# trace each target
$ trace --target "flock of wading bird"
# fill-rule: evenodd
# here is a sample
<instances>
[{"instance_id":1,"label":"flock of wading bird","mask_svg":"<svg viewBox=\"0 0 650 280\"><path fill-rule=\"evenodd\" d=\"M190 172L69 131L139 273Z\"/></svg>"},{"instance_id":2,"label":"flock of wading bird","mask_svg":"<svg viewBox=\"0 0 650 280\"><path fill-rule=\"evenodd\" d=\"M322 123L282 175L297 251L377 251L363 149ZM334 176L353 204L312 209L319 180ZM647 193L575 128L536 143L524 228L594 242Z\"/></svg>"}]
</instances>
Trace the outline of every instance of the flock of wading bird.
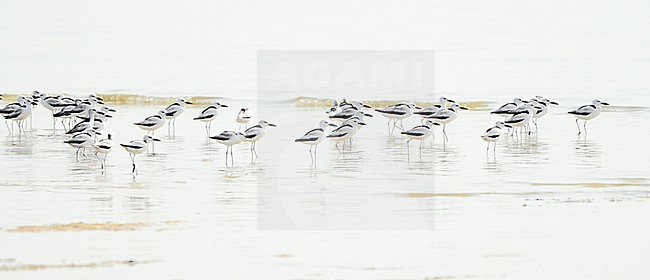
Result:
<instances>
[{"instance_id":1,"label":"flock of wading bird","mask_svg":"<svg viewBox=\"0 0 650 280\"><path fill-rule=\"evenodd\" d=\"M102 170L106 169L106 158L115 146L109 133L105 139L97 138L115 110L105 105L102 98L92 93L86 98L74 98L62 95L50 96L35 90L30 96L18 96L15 102L7 104L0 110L13 141L15 123L18 130L18 140L26 136L26 121L31 119L33 110L40 104L51 112L54 134L58 119L69 138L63 142L75 148L77 162L80 153L85 156L86 149L92 149L96 158L100 161ZM439 104L424 108L418 107L414 102L405 102L374 110L388 119L388 134L392 136L397 128L407 139L407 147L412 140L419 140L421 158L423 142L433 135L433 128L441 125L444 141L448 141L446 126L458 118L461 110L468 110L454 101L443 96L439 100ZM336 142L335 146L341 156L345 154L346 143L351 151L352 139L362 126L366 125L364 118L373 116L366 111L373 109L368 105L358 101L344 100L340 103L335 101L333 105L327 112L328 120L321 120L318 127L309 131L294 141L308 145L312 164L316 162L316 146L327 138ZM490 112L505 118L488 129L479 137L488 143L486 152L489 156L490 144L494 142L493 149L496 154L496 142L505 135L531 134L531 122L537 127L537 121L548 113L551 106L559 104L541 96L537 96L527 101L517 98ZM256 143L264 137L266 129L275 125L263 120L251 127L247 126L252 117L250 108L241 108L235 120L239 127L239 131L224 131L216 135L211 135L211 122L220 115L221 108L228 106L215 101L193 119L205 123L205 130L208 137L226 146L225 159L228 166L228 153L234 166L232 147L243 142L249 142L252 161L257 160ZM162 141L154 136L155 131L163 127L167 121L169 134L175 134L175 121L191 102L181 98L153 115L133 124L147 132L142 138L119 144L129 153L132 163L132 172L134 176L138 174L135 157L150 150L154 154L155 142ZM579 134L587 132L586 123L600 114L603 105L610 105L597 99L568 113L575 116ZM406 130L402 124L403 120L417 114L422 118L422 124ZM578 120L584 120L582 130ZM329 127L334 127L331 132L327 132ZM13 122L10 127L8 121Z\"/></svg>"}]
</instances>

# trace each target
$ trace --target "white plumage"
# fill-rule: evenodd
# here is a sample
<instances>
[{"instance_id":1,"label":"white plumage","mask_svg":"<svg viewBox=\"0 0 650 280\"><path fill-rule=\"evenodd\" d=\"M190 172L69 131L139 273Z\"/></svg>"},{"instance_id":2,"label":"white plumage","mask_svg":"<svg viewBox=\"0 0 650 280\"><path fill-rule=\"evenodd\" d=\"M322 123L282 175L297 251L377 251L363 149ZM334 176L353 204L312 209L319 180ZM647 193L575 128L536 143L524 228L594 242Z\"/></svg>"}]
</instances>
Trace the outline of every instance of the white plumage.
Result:
<instances>
[{"instance_id":1,"label":"white plumage","mask_svg":"<svg viewBox=\"0 0 650 280\"><path fill-rule=\"evenodd\" d=\"M585 134L587 133L586 126L587 121L595 118L601 113L602 109L602 105L610 105L609 103L601 101L595 98L590 105L586 105L582 106L577 109L567 112L570 114L574 115L576 119L576 123L579 131L578 136L581 132L578 122L578 120L585 120L584 125Z\"/></svg>"},{"instance_id":2,"label":"white plumage","mask_svg":"<svg viewBox=\"0 0 650 280\"><path fill-rule=\"evenodd\" d=\"M257 158L258 156L256 152L256 144L265 134L265 130L268 126L275 127L277 126L266 121L262 120L257 125L249 128L245 130L244 135L245 138L242 140L245 142L251 142L251 156L253 161L253 154Z\"/></svg>"},{"instance_id":3,"label":"white plumage","mask_svg":"<svg viewBox=\"0 0 650 280\"><path fill-rule=\"evenodd\" d=\"M219 143L225 145L227 148L225 153L226 155L226 165L228 165L227 161L229 150L231 157L231 162L234 166L234 159L232 150L232 146L241 143L245 138L244 134L240 132L230 131L223 131L220 135L210 136L210 138L215 140Z\"/></svg>"}]
</instances>

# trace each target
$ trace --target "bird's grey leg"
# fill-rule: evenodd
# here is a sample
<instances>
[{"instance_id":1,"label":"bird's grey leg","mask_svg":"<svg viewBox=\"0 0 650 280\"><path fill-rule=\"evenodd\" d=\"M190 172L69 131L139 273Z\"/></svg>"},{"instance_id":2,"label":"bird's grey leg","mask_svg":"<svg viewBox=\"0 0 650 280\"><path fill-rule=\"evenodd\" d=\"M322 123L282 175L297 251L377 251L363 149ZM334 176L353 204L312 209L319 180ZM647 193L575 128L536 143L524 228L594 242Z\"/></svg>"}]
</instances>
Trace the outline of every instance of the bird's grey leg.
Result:
<instances>
[{"instance_id":1,"label":"bird's grey leg","mask_svg":"<svg viewBox=\"0 0 650 280\"><path fill-rule=\"evenodd\" d=\"M443 134L446 141L448 141L448 137L446 133L446 124L443 124Z\"/></svg>"},{"instance_id":2,"label":"bird's grey leg","mask_svg":"<svg viewBox=\"0 0 650 280\"><path fill-rule=\"evenodd\" d=\"M225 162L227 167L228 165L228 160L227 162L228 156L228 152L229 146L227 146L225 153Z\"/></svg>"},{"instance_id":3,"label":"bird's grey leg","mask_svg":"<svg viewBox=\"0 0 650 280\"><path fill-rule=\"evenodd\" d=\"M576 120L576 124L579 131L578 135L582 134L581 133L580 127L578 121L577 117Z\"/></svg>"},{"instance_id":4,"label":"bird's grey leg","mask_svg":"<svg viewBox=\"0 0 650 280\"><path fill-rule=\"evenodd\" d=\"M311 160L311 164L313 165L314 159L312 152L312 147L314 146L310 146L309 151Z\"/></svg>"},{"instance_id":5,"label":"bird's grey leg","mask_svg":"<svg viewBox=\"0 0 650 280\"><path fill-rule=\"evenodd\" d=\"M132 155L132 159L131 157L132 162L133 170L132 168L132 173L136 174L137 176L137 171L135 161L135 156L137 155L133 154Z\"/></svg>"},{"instance_id":6,"label":"bird's grey leg","mask_svg":"<svg viewBox=\"0 0 650 280\"><path fill-rule=\"evenodd\" d=\"M586 124L588 120L585 120L584 125L583 124L585 135L587 135L587 133Z\"/></svg>"},{"instance_id":7,"label":"bird's grey leg","mask_svg":"<svg viewBox=\"0 0 650 280\"><path fill-rule=\"evenodd\" d=\"M391 131L391 127L390 126L391 121L389 118L388 123L388 132L390 137L392 135Z\"/></svg>"},{"instance_id":8,"label":"bird's grey leg","mask_svg":"<svg viewBox=\"0 0 650 280\"><path fill-rule=\"evenodd\" d=\"M410 161L410 146L409 144L412 139L408 139L410 140L407 140L406 145L407 143L407 161Z\"/></svg>"},{"instance_id":9,"label":"bird's grey leg","mask_svg":"<svg viewBox=\"0 0 650 280\"><path fill-rule=\"evenodd\" d=\"M95 156L99 161L101 164L101 169L105 168L104 167L103 161L101 159L98 155L98 152L95 152Z\"/></svg>"},{"instance_id":10,"label":"bird's grey leg","mask_svg":"<svg viewBox=\"0 0 650 280\"><path fill-rule=\"evenodd\" d=\"M337 149L340 155L341 153L342 155L341 149L340 151L338 144L339 146L339 142L337 142L335 146Z\"/></svg>"},{"instance_id":11,"label":"bird's grey leg","mask_svg":"<svg viewBox=\"0 0 650 280\"><path fill-rule=\"evenodd\" d=\"M231 161L232 166L234 166L234 157L233 152L233 148L231 145L230 149Z\"/></svg>"}]
</instances>

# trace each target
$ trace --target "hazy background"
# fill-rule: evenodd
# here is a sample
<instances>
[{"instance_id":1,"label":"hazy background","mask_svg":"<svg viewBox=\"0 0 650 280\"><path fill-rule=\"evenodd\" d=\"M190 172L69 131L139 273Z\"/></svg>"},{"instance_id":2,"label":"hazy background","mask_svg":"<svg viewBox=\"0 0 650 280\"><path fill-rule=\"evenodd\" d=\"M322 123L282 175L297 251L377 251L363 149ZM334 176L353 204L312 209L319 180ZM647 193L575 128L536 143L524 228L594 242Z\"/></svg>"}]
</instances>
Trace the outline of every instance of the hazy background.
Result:
<instances>
[{"instance_id":1,"label":"hazy background","mask_svg":"<svg viewBox=\"0 0 650 280\"><path fill-rule=\"evenodd\" d=\"M256 50L436 50L436 91L468 99L499 100L539 93L557 97L567 95L589 99L593 97L631 99L644 96L650 89L647 79L650 75L650 2L644 1L405 1L191 1L1 1L0 6L0 93L19 93L38 89L49 92L89 93L129 93L163 95L204 95L254 97Z\"/></svg>"}]
</instances>

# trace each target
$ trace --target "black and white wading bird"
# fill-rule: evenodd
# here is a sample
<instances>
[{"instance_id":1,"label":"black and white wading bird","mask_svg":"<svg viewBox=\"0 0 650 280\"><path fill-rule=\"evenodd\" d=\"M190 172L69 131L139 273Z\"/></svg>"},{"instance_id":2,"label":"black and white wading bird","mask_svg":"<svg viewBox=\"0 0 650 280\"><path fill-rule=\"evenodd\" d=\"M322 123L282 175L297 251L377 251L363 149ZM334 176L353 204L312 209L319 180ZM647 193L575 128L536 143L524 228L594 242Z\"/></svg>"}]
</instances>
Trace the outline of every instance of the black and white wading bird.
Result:
<instances>
[{"instance_id":1,"label":"black and white wading bird","mask_svg":"<svg viewBox=\"0 0 650 280\"><path fill-rule=\"evenodd\" d=\"M19 130L19 136L27 132L24 127L24 121L32 115L33 110L32 103L25 96L20 96L17 98L17 102L7 104L4 108L0 109L0 115L2 115L5 120L5 124L7 125L7 128L12 136L14 135L13 126L14 121L16 123ZM8 119L12 121L11 129L9 129L9 125L7 123Z\"/></svg>"},{"instance_id":2,"label":"black and white wading bird","mask_svg":"<svg viewBox=\"0 0 650 280\"><path fill-rule=\"evenodd\" d=\"M66 134L74 134L79 133L85 131L87 127L91 126L95 132L100 132L104 129L104 124L103 117L98 117L96 110L90 108L86 109L90 112L88 113L89 117L83 117L77 116L82 120L74 125L71 129L66 132Z\"/></svg>"},{"instance_id":3,"label":"black and white wading bird","mask_svg":"<svg viewBox=\"0 0 650 280\"><path fill-rule=\"evenodd\" d=\"M338 105L342 108L340 109L346 109L352 107L359 109L367 108L366 109L372 108L371 106L363 103L364 102L352 100L349 101L344 98L342 102Z\"/></svg>"},{"instance_id":4,"label":"black and white wading bird","mask_svg":"<svg viewBox=\"0 0 650 280\"><path fill-rule=\"evenodd\" d=\"M357 117L358 119L363 120L365 116L366 117L373 117L373 115L364 112L360 110L355 107L348 107L337 112L329 115L330 120L334 121L343 122L351 118Z\"/></svg>"},{"instance_id":5,"label":"black and white wading bird","mask_svg":"<svg viewBox=\"0 0 650 280\"><path fill-rule=\"evenodd\" d=\"M513 128L509 125L505 125L503 121L497 121L494 126L488 129L481 135L481 139L487 142L486 156L490 155L489 154L490 143L494 143L494 154L496 158L496 148L497 142L501 137L503 134L503 129L506 128Z\"/></svg>"},{"instance_id":6,"label":"black and white wading bird","mask_svg":"<svg viewBox=\"0 0 650 280\"><path fill-rule=\"evenodd\" d=\"M533 100L534 105L541 108L541 109L537 110L534 115L532 121L536 128L537 130L538 126L538 120L548 114L551 105L559 105L559 103L555 102L543 97L538 95Z\"/></svg>"},{"instance_id":7,"label":"black and white wading bird","mask_svg":"<svg viewBox=\"0 0 650 280\"><path fill-rule=\"evenodd\" d=\"M186 103L187 104L192 104L194 103L188 101L183 98L179 98L175 103L173 103L165 108L165 118L169 120L168 125L168 135L172 135L172 131L171 127L173 124L173 135L175 135L175 129L176 127L175 122L176 118L182 114L184 112Z\"/></svg>"},{"instance_id":8,"label":"black and white wading bird","mask_svg":"<svg viewBox=\"0 0 650 280\"><path fill-rule=\"evenodd\" d=\"M397 127L397 121L401 122L399 127L402 131L404 130L402 122L405 119L413 115L414 111L423 109L419 107L412 102L405 102L378 109L374 109L389 120L388 123L389 135L393 135L395 127ZM393 122L393 126L391 130L391 120Z\"/></svg>"},{"instance_id":9,"label":"black and white wading bird","mask_svg":"<svg viewBox=\"0 0 650 280\"><path fill-rule=\"evenodd\" d=\"M112 135L108 134L106 139L103 139L95 143L93 146L95 150L95 155L100 162L101 163L101 167L104 171L106 168L106 160L109 153L111 152L114 145L112 139ZM104 155L103 159L99 157L99 153L100 154Z\"/></svg>"},{"instance_id":10,"label":"black and white wading bird","mask_svg":"<svg viewBox=\"0 0 650 280\"><path fill-rule=\"evenodd\" d=\"M452 122L458 118L459 114L459 110L467 110L469 109L456 103L453 103L449 108L441 110L430 116L425 118L430 119L439 124L443 124L443 132L444 140L448 142L448 137L446 133L446 125Z\"/></svg>"},{"instance_id":11,"label":"black and white wading bird","mask_svg":"<svg viewBox=\"0 0 650 280\"><path fill-rule=\"evenodd\" d=\"M76 116L80 116L87 115L88 111L93 108L96 102L94 99L89 100L85 100L77 99L74 105L65 106L59 112L52 115L57 118L61 118L63 126L64 126L64 130L68 131L74 124L73 121ZM68 126L66 127L65 123L66 119L68 122Z\"/></svg>"},{"instance_id":12,"label":"black and white wading bird","mask_svg":"<svg viewBox=\"0 0 650 280\"><path fill-rule=\"evenodd\" d=\"M251 142L251 162L258 158L256 151L256 143L265 135L265 131L268 126L275 127L277 125L269 123L265 120L261 120L258 124L245 130L244 133L244 137L243 142Z\"/></svg>"},{"instance_id":13,"label":"black and white wading bird","mask_svg":"<svg viewBox=\"0 0 650 280\"><path fill-rule=\"evenodd\" d=\"M601 101L595 98L590 105L586 105L582 106L575 110L570 111L567 113L574 115L576 119L576 124L579 131L578 135L580 135L582 132L578 123L578 120L585 120L583 125L585 136L587 133L586 125L587 121L592 120L600 114L602 110L602 106L604 105L606 106L611 104Z\"/></svg>"},{"instance_id":14,"label":"black and white wading bird","mask_svg":"<svg viewBox=\"0 0 650 280\"><path fill-rule=\"evenodd\" d=\"M204 109L198 116L194 118L194 120L198 120L205 123L205 126L206 134L209 138L211 131L211 124L214 119L219 116L221 109L221 108L228 107L228 106L220 103L216 101L214 101L211 105Z\"/></svg>"},{"instance_id":15,"label":"black and white wading bird","mask_svg":"<svg viewBox=\"0 0 650 280\"><path fill-rule=\"evenodd\" d=\"M530 123L532 120L535 113L542 108L536 106L531 103L526 103L524 106L525 111L518 111L512 116L506 119L504 123L514 127L513 131L511 135L513 135L516 131L516 129L519 129L519 133L525 132L529 135L531 134L530 127Z\"/></svg>"},{"instance_id":16,"label":"black and white wading bird","mask_svg":"<svg viewBox=\"0 0 650 280\"><path fill-rule=\"evenodd\" d=\"M310 146L309 151L311 159L311 164L315 164L316 156L317 145L321 143L326 137L325 132L328 126L335 127L337 126L324 120L319 122L319 127L309 131L301 137L295 140L295 142L302 143ZM312 155L312 147L314 151Z\"/></svg>"},{"instance_id":17,"label":"black and white wading bird","mask_svg":"<svg viewBox=\"0 0 650 280\"><path fill-rule=\"evenodd\" d=\"M59 97L61 96L49 96L45 93L41 93L41 102L44 108L45 108L50 111L52 115L53 125L52 130L53 128L53 133L55 133L56 127L56 120L55 113L59 112L62 108L73 104L66 102L65 102Z\"/></svg>"},{"instance_id":18,"label":"black and white wading bird","mask_svg":"<svg viewBox=\"0 0 650 280\"><path fill-rule=\"evenodd\" d=\"M239 131L241 131L241 126L244 125L245 130L247 127L247 125L251 118L252 118L251 113L249 108L241 108L237 116L236 121L239 125Z\"/></svg>"},{"instance_id":19,"label":"black and white wading bird","mask_svg":"<svg viewBox=\"0 0 650 280\"><path fill-rule=\"evenodd\" d=\"M163 126L164 126L165 122L166 111L165 110L161 110L155 115L150 116L139 122L135 123L134 124L140 128L148 132L147 133L148 135L150 131L152 136L154 135L155 131ZM152 153L155 153L155 146L152 141Z\"/></svg>"},{"instance_id":20,"label":"black and white wading bird","mask_svg":"<svg viewBox=\"0 0 650 280\"><path fill-rule=\"evenodd\" d=\"M79 156L80 150L85 158L85 149L93 146L95 142L96 137L96 133L91 127L87 127L87 129L83 132L76 134L69 139L63 142L66 143L73 147L77 148L76 155L76 161L79 161Z\"/></svg>"},{"instance_id":21,"label":"black and white wading bird","mask_svg":"<svg viewBox=\"0 0 650 280\"><path fill-rule=\"evenodd\" d=\"M245 135L241 132L229 131L223 131L220 135L210 136L210 139L216 140L217 142L226 146L226 167L228 164L228 155L230 150L231 163L234 167L234 158L232 150L232 146L241 143L245 139Z\"/></svg>"},{"instance_id":22,"label":"black and white wading bird","mask_svg":"<svg viewBox=\"0 0 650 280\"><path fill-rule=\"evenodd\" d=\"M439 104L433 105L414 112L414 114L418 115L424 119L425 118L434 114L441 110L445 109L447 108L447 104L451 104L455 103L455 101L447 98L448 97L442 96L439 99Z\"/></svg>"},{"instance_id":23,"label":"black and white wading bird","mask_svg":"<svg viewBox=\"0 0 650 280\"><path fill-rule=\"evenodd\" d=\"M134 176L138 174L136 166L135 159L136 155L145 153L148 151L148 147L149 143L158 142L162 140L153 137L153 136L147 134L143 136L142 140L133 140L126 144L119 144L128 152L132 162L132 168L133 166L132 172Z\"/></svg>"},{"instance_id":24,"label":"black and white wading bird","mask_svg":"<svg viewBox=\"0 0 650 280\"><path fill-rule=\"evenodd\" d=\"M512 112L516 110L521 106L527 102L522 100L521 98L514 98L513 102L511 102L504 104L498 108L490 112L491 114L495 114L500 116L506 119L512 116Z\"/></svg>"},{"instance_id":25,"label":"black and white wading bird","mask_svg":"<svg viewBox=\"0 0 650 280\"><path fill-rule=\"evenodd\" d=\"M339 154L345 154L339 148L339 143L343 141L343 151L345 151L345 143L355 135L358 131L361 126L366 125L365 123L361 121L357 118L355 118L333 130L327 137L337 142L335 146L339 152Z\"/></svg>"},{"instance_id":26,"label":"black and white wading bird","mask_svg":"<svg viewBox=\"0 0 650 280\"><path fill-rule=\"evenodd\" d=\"M406 142L407 144L408 156L410 159L410 149L409 145L410 141L415 140L420 140L419 152L420 150L420 158L422 158L422 149L424 140L433 135L433 127L439 124L430 119L426 119L424 124L414 127L409 130L400 133L410 138Z\"/></svg>"}]
</instances>

